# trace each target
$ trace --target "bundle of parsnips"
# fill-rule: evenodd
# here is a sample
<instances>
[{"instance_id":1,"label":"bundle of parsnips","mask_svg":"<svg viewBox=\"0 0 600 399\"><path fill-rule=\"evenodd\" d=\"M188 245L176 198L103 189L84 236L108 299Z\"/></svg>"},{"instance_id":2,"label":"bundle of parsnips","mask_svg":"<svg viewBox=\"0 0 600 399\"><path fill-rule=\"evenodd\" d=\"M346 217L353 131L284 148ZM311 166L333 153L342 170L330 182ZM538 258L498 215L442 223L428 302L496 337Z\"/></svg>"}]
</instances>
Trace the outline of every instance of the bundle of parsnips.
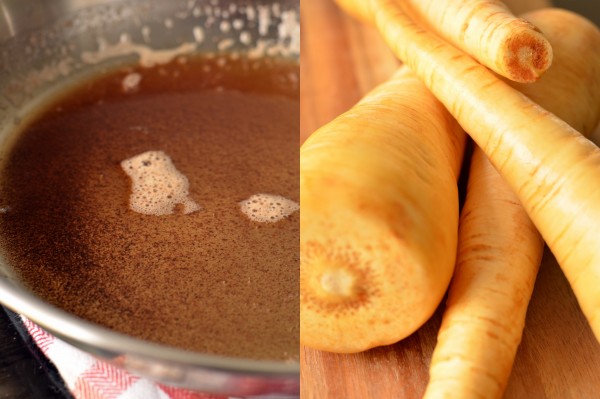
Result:
<instances>
[{"instance_id":1,"label":"bundle of parsnips","mask_svg":"<svg viewBox=\"0 0 600 399\"><path fill-rule=\"evenodd\" d=\"M401 340L421 326L430 317L450 285L449 296L432 361L426 397L493 398L502 396L522 333L526 311L545 240L562 267L596 336L600 338L600 258L595 241L600 235L600 150L579 133L589 134L600 116L600 31L584 18L564 11L544 10L524 16L529 22L515 18L498 2L485 1L365 0L337 0L347 11L375 24L398 57L408 65L367 96L352 109L313 134L301 148L301 341L308 346L335 352L355 352ZM459 220L457 185L465 138L463 128L479 146L472 157L466 201ZM531 82L544 75L537 83L515 83L505 78Z\"/></svg>"}]
</instances>

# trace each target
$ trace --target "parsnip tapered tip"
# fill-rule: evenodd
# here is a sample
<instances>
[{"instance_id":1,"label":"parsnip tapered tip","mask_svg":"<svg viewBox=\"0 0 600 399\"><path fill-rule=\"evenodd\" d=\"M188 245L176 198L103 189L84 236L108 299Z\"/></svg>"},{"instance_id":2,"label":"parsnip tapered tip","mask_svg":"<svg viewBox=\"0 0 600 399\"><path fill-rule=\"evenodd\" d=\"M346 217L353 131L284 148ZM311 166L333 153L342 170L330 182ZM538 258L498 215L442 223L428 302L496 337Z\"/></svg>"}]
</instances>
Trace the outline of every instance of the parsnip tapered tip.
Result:
<instances>
[{"instance_id":1,"label":"parsnip tapered tip","mask_svg":"<svg viewBox=\"0 0 600 399\"><path fill-rule=\"evenodd\" d=\"M549 42L538 29L534 27L534 29L526 29L514 34L508 39L506 44L507 50L504 57L504 61L506 68L504 76L514 81L522 83L531 83L537 81L552 64L553 54L552 48Z\"/></svg>"}]
</instances>

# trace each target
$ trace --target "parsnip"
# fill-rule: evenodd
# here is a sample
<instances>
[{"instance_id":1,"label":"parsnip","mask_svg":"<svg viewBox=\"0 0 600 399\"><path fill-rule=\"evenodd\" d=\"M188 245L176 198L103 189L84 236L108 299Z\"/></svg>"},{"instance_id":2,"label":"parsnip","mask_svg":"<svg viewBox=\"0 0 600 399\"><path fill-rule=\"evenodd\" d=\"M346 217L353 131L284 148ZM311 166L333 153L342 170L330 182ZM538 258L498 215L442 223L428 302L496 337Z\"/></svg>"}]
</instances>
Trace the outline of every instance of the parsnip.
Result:
<instances>
[{"instance_id":1,"label":"parsnip","mask_svg":"<svg viewBox=\"0 0 600 399\"><path fill-rule=\"evenodd\" d=\"M516 196L489 162L481 150L476 148L472 157L466 201L460 218L459 241L456 270L450 287L448 299L430 368L430 379L424 399L447 398L466 399L483 397L492 399L501 397L507 384L524 326L527 307L543 252L543 242ZM529 85L514 84L583 133L590 136L600 117L600 79L596 78L600 70L600 33L596 27L584 18L570 12L554 9L546 9L523 16L542 28L555 51L555 64L540 81Z\"/></svg>"},{"instance_id":2,"label":"parsnip","mask_svg":"<svg viewBox=\"0 0 600 399\"><path fill-rule=\"evenodd\" d=\"M448 286L455 264L458 218L457 178L461 163L465 134L442 106L407 68L402 68L393 78L370 93L352 109L315 132L303 145L300 152L301 228L301 269L300 274L301 342L309 347L336 352L355 352L395 342L412 333L430 317L440 302Z\"/></svg>"},{"instance_id":3,"label":"parsnip","mask_svg":"<svg viewBox=\"0 0 600 399\"><path fill-rule=\"evenodd\" d=\"M458 121L485 153L516 194L556 258L572 287L580 305L596 336L600 340L600 251L596 251L600 229L600 149L563 121L499 79L471 58L423 28L405 3L392 0L372 0L374 21L393 52L412 69Z\"/></svg>"},{"instance_id":4,"label":"parsnip","mask_svg":"<svg viewBox=\"0 0 600 399\"><path fill-rule=\"evenodd\" d=\"M552 62L552 48L539 29L526 20L515 17L502 1L498 0L391 0L397 2L404 2L412 8L414 15L427 27L489 68L501 75L518 82L534 82L548 69ZM368 21L370 16L378 6L376 0L336 0L340 6L353 16Z\"/></svg>"}]
</instances>

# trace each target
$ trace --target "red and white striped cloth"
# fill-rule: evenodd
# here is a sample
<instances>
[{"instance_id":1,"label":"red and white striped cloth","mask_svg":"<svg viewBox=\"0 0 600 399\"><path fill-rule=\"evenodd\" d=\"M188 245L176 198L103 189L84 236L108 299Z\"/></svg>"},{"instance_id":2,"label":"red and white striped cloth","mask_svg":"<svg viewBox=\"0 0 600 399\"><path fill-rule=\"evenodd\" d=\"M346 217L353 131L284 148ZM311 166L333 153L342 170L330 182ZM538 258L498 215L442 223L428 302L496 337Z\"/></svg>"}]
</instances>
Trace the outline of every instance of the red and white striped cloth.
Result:
<instances>
[{"instance_id":1,"label":"red and white striped cloth","mask_svg":"<svg viewBox=\"0 0 600 399\"><path fill-rule=\"evenodd\" d=\"M54 337L26 318L22 317L25 326L35 342L48 359L54 364L61 375L67 387L76 399L228 399L224 396L205 394L199 393L155 383L147 379L135 375L113 365L99 360L92 356Z\"/></svg>"}]
</instances>

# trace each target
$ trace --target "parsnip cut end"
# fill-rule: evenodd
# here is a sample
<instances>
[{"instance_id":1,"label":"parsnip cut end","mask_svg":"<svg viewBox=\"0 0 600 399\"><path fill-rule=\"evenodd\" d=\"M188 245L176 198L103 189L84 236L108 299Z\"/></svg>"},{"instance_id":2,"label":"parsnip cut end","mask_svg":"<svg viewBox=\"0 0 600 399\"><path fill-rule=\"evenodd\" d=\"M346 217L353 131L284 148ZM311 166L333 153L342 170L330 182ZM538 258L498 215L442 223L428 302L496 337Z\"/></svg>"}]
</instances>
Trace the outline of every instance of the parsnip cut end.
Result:
<instances>
[{"instance_id":1,"label":"parsnip cut end","mask_svg":"<svg viewBox=\"0 0 600 399\"><path fill-rule=\"evenodd\" d=\"M507 67L506 76L514 81L524 83L529 83L537 81L542 74L549 68L552 62L553 56L552 48L543 35L536 31L526 30L513 35L507 44L508 50L505 59Z\"/></svg>"}]
</instances>

